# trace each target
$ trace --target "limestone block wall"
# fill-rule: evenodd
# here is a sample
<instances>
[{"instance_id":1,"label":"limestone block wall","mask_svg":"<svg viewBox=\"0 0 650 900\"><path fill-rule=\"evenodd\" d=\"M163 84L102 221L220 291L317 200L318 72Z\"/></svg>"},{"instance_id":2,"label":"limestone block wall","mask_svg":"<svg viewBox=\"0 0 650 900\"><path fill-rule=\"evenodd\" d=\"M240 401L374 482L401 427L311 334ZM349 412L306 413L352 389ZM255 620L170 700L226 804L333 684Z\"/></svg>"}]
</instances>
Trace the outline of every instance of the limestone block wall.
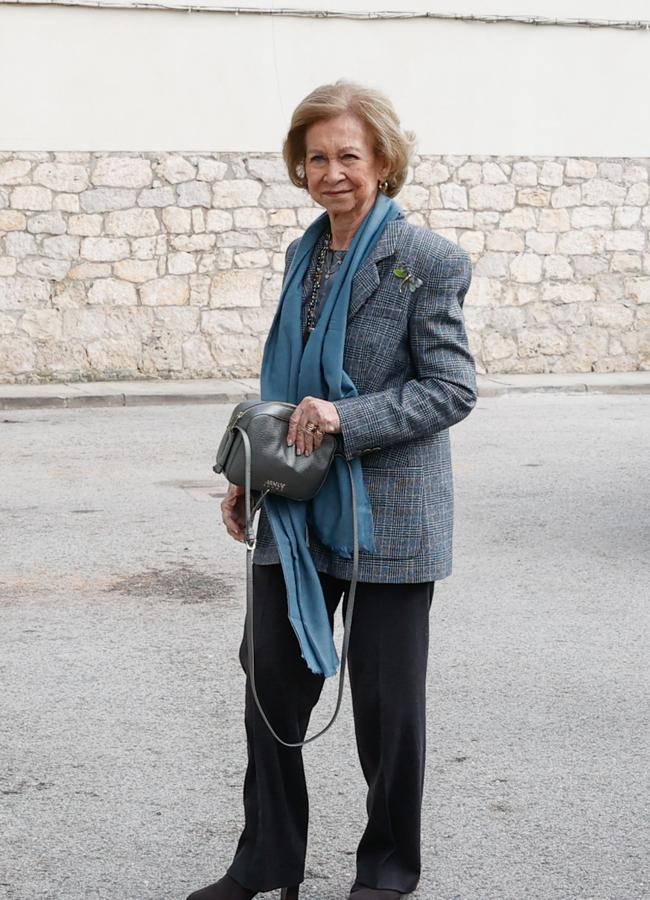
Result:
<instances>
[{"instance_id":1,"label":"limestone block wall","mask_svg":"<svg viewBox=\"0 0 650 900\"><path fill-rule=\"evenodd\" d=\"M134 378L243 377L258 374L262 348L279 298L286 246L320 213L305 192L290 185L278 154L4 152L0 154L0 381L25 382ZM453 238L471 254L475 272L465 307L466 321L479 372L548 372L626 371L650 368L650 158L624 159L476 156L423 156L416 158L407 184L397 199L413 221Z\"/></svg>"}]
</instances>

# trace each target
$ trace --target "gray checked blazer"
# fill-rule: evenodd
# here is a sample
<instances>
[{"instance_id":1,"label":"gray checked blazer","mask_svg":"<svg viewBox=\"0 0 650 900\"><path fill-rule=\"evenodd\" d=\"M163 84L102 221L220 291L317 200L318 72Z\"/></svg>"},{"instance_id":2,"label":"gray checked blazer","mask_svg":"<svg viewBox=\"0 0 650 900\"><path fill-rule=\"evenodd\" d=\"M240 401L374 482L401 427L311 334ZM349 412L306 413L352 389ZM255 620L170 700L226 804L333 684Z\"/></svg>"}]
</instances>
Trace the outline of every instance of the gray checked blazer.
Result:
<instances>
[{"instance_id":1,"label":"gray checked blazer","mask_svg":"<svg viewBox=\"0 0 650 900\"><path fill-rule=\"evenodd\" d=\"M376 554L360 551L359 581L375 582L414 582L440 580L452 572L453 489L449 428L469 414L477 398L474 360L469 350L461 307L472 278L469 255L453 242L429 230L409 224L403 216L390 222L367 260L354 277L347 324L344 365L360 396L335 401L343 428L339 439L346 459L360 457L374 517ZM351 579L352 560L337 556L310 532L308 541L317 569L343 579ZM279 558L268 518L261 509L253 562L260 564L278 563ZM422 283L414 291L393 272L398 263ZM285 276L298 243L294 241L287 250Z\"/></svg>"}]
</instances>

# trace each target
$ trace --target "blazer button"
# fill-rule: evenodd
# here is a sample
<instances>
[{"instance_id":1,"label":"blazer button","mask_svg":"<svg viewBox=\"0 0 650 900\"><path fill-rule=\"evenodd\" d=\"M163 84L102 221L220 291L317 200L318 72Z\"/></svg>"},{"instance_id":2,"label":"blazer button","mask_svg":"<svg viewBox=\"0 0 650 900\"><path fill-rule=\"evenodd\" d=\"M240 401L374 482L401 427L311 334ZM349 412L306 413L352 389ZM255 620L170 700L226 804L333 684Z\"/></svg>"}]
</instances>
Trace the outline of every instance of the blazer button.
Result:
<instances>
[{"instance_id":1,"label":"blazer button","mask_svg":"<svg viewBox=\"0 0 650 900\"><path fill-rule=\"evenodd\" d=\"M372 448L368 448L361 451L361 454L366 454L378 451L382 448L379 447L376 447Z\"/></svg>"}]
</instances>

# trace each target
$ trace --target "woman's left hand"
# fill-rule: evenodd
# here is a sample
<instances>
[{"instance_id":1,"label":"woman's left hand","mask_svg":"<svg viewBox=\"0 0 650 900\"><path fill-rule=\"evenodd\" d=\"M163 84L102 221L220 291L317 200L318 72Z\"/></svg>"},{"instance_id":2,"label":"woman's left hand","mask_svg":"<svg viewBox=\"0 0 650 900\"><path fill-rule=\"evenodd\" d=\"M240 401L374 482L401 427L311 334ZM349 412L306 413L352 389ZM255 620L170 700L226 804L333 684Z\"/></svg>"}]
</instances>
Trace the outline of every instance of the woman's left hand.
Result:
<instances>
[{"instance_id":1,"label":"woman's left hand","mask_svg":"<svg viewBox=\"0 0 650 900\"><path fill-rule=\"evenodd\" d=\"M332 402L313 397L307 395L297 406L289 421L289 428L287 436L287 442L288 446L295 444L296 454L307 456L320 447L326 433L335 434L342 430L337 408ZM313 423L319 430L313 431L306 427L308 423Z\"/></svg>"}]
</instances>

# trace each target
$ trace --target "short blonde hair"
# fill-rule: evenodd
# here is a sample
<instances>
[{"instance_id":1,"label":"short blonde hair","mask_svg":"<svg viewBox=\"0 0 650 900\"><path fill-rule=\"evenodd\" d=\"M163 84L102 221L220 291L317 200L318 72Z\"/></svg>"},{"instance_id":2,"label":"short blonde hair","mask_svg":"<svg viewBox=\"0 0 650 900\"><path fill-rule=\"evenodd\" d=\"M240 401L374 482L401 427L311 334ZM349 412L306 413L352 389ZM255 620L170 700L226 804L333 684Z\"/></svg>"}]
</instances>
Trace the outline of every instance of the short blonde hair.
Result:
<instances>
[{"instance_id":1,"label":"short blonde hair","mask_svg":"<svg viewBox=\"0 0 650 900\"><path fill-rule=\"evenodd\" d=\"M415 143L414 133L402 131L398 116L390 100L382 92L345 80L339 81L318 87L302 100L294 111L288 132L283 145L283 155L291 182L302 189L307 187L304 166L306 151L305 143L306 131L314 123L333 118L345 113L353 113L368 127L373 136L376 154L388 165L387 184L383 191L392 198L399 192L406 179L408 167Z\"/></svg>"}]
</instances>

